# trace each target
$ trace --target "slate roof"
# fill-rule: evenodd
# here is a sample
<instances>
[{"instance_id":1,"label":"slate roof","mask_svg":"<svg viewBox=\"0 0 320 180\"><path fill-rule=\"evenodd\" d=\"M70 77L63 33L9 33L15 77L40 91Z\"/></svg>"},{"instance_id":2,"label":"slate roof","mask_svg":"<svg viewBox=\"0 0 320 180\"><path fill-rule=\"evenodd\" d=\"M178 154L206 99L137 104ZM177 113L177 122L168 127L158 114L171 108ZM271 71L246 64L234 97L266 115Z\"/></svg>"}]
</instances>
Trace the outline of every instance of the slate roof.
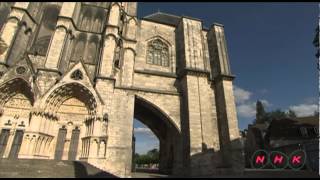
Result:
<instances>
[{"instance_id":1,"label":"slate roof","mask_svg":"<svg viewBox=\"0 0 320 180\"><path fill-rule=\"evenodd\" d=\"M177 27L179 23L181 18L184 17L190 18L193 19L197 19L196 18L184 16L179 16L171 14L161 12L157 12L146 16L141 19L146 20L147 20L155 22L172 26ZM204 26L203 27L204 30L208 30L208 28ZM202 21L198 19L196 20Z\"/></svg>"},{"instance_id":2,"label":"slate roof","mask_svg":"<svg viewBox=\"0 0 320 180\"><path fill-rule=\"evenodd\" d=\"M318 127L319 125L319 118L316 116L308 116L310 117L290 118L285 118L280 120L276 120L272 121L269 127L269 132L271 139L285 138L286 139L303 139L305 138L301 136L299 132L300 127L304 127L309 128ZM306 138L309 139L314 138L313 134L312 136Z\"/></svg>"},{"instance_id":3,"label":"slate roof","mask_svg":"<svg viewBox=\"0 0 320 180\"><path fill-rule=\"evenodd\" d=\"M173 26L177 26L178 25L181 18L182 17L174 15L161 12L158 12L151 14L144 17L141 19L148 20L160 23L169 25Z\"/></svg>"}]
</instances>

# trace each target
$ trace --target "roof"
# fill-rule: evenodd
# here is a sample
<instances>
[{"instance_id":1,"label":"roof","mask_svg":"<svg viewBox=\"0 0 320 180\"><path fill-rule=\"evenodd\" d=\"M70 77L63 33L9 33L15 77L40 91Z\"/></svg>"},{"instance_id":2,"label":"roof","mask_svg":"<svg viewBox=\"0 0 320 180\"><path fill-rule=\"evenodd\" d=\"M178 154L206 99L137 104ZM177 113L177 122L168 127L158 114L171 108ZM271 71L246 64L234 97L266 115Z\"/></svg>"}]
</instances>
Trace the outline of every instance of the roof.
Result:
<instances>
[{"instance_id":1,"label":"roof","mask_svg":"<svg viewBox=\"0 0 320 180\"><path fill-rule=\"evenodd\" d=\"M303 125L313 125L318 126L319 124L319 120L318 116L310 116L306 117L302 117L296 118L296 124Z\"/></svg>"},{"instance_id":2,"label":"roof","mask_svg":"<svg viewBox=\"0 0 320 180\"><path fill-rule=\"evenodd\" d=\"M270 125L268 134L269 133L271 138L280 138L282 137L288 139L300 139L302 138L299 132L300 127L304 127L309 128L318 127L319 125L319 121L317 116L307 116L309 117L291 118L285 118L277 120L273 120Z\"/></svg>"},{"instance_id":3,"label":"roof","mask_svg":"<svg viewBox=\"0 0 320 180\"><path fill-rule=\"evenodd\" d=\"M179 23L181 19L181 18L186 17L184 18L194 19L200 21L202 20L194 18L193 17L183 16L179 16L171 14L165 13L158 11L158 12L148 15L142 18L143 20L147 20L164 24L177 27ZM204 26L203 25L203 30L208 30L208 28Z\"/></svg>"},{"instance_id":4,"label":"roof","mask_svg":"<svg viewBox=\"0 0 320 180\"><path fill-rule=\"evenodd\" d=\"M177 26L179 24L181 17L179 16L174 15L161 12L158 12L151 14L144 17L141 19L148 20L149 20L165 24L173 26Z\"/></svg>"}]
</instances>

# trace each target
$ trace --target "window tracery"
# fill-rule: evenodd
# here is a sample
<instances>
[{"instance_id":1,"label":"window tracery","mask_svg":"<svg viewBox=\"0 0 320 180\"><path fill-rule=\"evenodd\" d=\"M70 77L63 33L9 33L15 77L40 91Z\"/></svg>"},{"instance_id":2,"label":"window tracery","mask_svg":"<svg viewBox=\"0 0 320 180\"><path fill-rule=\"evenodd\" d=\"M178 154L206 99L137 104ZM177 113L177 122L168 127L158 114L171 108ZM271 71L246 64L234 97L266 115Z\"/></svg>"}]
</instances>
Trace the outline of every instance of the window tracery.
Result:
<instances>
[{"instance_id":1,"label":"window tracery","mask_svg":"<svg viewBox=\"0 0 320 180\"><path fill-rule=\"evenodd\" d=\"M169 66L169 49L167 45L159 39L157 39L148 43L147 58L147 63L152 64L163 66Z\"/></svg>"}]
</instances>

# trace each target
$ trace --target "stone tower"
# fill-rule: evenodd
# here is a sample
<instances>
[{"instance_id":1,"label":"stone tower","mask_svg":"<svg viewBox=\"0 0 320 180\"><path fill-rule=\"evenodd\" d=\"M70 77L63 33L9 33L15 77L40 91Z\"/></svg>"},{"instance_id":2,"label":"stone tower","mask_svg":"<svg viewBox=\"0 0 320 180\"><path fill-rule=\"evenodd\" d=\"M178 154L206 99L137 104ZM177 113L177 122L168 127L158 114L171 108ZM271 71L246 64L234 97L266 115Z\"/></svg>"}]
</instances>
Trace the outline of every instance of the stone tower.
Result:
<instances>
[{"instance_id":1,"label":"stone tower","mask_svg":"<svg viewBox=\"0 0 320 180\"><path fill-rule=\"evenodd\" d=\"M219 24L213 24L210 29L204 28L201 20L189 17L172 15L160 12L137 19L137 2L48 2L44 3L30 2L0 3L0 11L4 18L0 20L0 38L7 47L0 56L0 158L23 158L85 161L104 170L121 177L131 177L132 157L133 118L137 118L151 129L160 141L160 171L177 175L196 176L241 171L242 160L232 81L234 77L231 73L223 27Z\"/></svg>"}]
</instances>

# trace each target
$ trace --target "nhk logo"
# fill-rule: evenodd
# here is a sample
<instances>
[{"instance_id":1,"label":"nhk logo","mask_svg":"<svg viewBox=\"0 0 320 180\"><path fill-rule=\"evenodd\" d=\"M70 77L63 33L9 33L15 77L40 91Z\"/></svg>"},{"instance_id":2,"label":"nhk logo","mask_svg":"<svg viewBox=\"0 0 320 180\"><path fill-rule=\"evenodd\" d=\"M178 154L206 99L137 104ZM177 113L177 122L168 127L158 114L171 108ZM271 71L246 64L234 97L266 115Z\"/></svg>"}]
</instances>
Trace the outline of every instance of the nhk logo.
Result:
<instances>
[{"instance_id":1,"label":"nhk logo","mask_svg":"<svg viewBox=\"0 0 320 180\"><path fill-rule=\"evenodd\" d=\"M275 169L284 169L288 167L289 167L294 170L298 170L302 168L305 164L306 158L306 153L302 150L297 150L288 155L284 154L283 152L277 151L272 151L268 153L267 151L263 150L257 150L253 155L251 159L251 164L253 168L256 168L261 169L271 164L271 166Z\"/></svg>"}]
</instances>

